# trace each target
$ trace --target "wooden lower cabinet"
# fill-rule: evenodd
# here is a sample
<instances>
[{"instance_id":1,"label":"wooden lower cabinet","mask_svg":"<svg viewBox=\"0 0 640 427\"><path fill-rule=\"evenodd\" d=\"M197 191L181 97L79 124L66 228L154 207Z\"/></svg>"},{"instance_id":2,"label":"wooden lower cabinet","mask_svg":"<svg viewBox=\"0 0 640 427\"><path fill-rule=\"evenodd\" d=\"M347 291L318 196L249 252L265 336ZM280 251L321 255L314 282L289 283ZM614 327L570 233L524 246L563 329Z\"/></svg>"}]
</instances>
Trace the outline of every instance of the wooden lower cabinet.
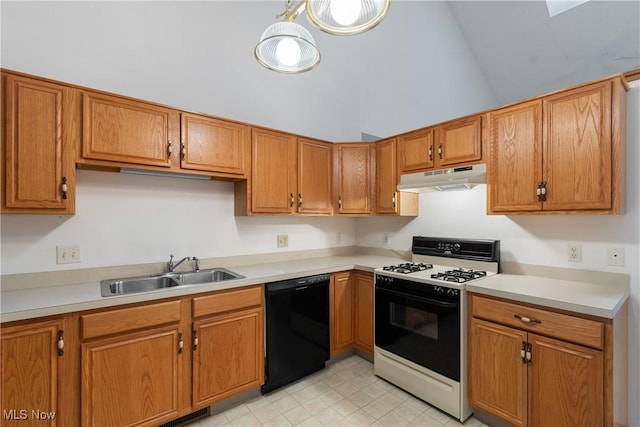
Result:
<instances>
[{"instance_id":1,"label":"wooden lower cabinet","mask_svg":"<svg viewBox=\"0 0 640 427\"><path fill-rule=\"evenodd\" d=\"M49 426L65 426L74 424L65 406L69 399L74 398L68 393L69 378L64 376L65 366L72 355L64 353L64 333L65 326L63 318L35 321L6 326L2 325L1 334L1 390L2 420L0 424L4 426L24 426L28 425ZM59 353L59 341L62 345L63 351Z\"/></svg>"},{"instance_id":2,"label":"wooden lower cabinet","mask_svg":"<svg viewBox=\"0 0 640 427\"><path fill-rule=\"evenodd\" d=\"M626 389L626 339L622 338L626 333L626 304L613 320L578 316L502 300L471 295L470 300L469 361L469 399L472 406L499 418L515 426L610 426L627 424ZM520 322L515 315L523 317L534 322Z\"/></svg>"},{"instance_id":3,"label":"wooden lower cabinet","mask_svg":"<svg viewBox=\"0 0 640 427\"><path fill-rule=\"evenodd\" d=\"M194 304L196 317L207 314L212 314L195 321L193 325L193 378L192 389L194 410L244 391L261 386L264 381L264 329L263 290L262 285L237 291L229 291L200 298L199 303Z\"/></svg>"},{"instance_id":4,"label":"wooden lower cabinet","mask_svg":"<svg viewBox=\"0 0 640 427\"><path fill-rule=\"evenodd\" d=\"M330 284L330 332L331 336L330 345L330 353L331 357L346 350L352 349L355 341L354 330L354 294L353 289L354 273L349 271L332 274Z\"/></svg>"},{"instance_id":5,"label":"wooden lower cabinet","mask_svg":"<svg viewBox=\"0 0 640 427\"><path fill-rule=\"evenodd\" d=\"M355 344L356 348L368 353L373 354L374 339L373 334L373 312L374 290L374 282L372 273L358 272L354 273L354 285L355 337Z\"/></svg>"}]
</instances>

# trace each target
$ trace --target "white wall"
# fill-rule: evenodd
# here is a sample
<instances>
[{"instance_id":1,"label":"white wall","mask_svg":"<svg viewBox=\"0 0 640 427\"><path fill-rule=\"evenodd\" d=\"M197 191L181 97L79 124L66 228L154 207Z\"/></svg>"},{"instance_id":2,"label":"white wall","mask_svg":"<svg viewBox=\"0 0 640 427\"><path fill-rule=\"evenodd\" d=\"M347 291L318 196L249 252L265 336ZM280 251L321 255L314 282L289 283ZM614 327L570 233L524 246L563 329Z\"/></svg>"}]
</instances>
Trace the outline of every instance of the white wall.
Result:
<instances>
[{"instance_id":1,"label":"white wall","mask_svg":"<svg viewBox=\"0 0 640 427\"><path fill-rule=\"evenodd\" d=\"M486 215L486 186L480 186L468 191L421 193L420 198L420 216L415 219L366 218L357 221L357 245L382 248L384 232L390 235L392 249L405 251L410 250L412 235L498 239L501 241L501 258L505 261L578 269L605 271L629 274L631 288L629 322L629 396L630 426L640 426L640 409L636 403L640 400L640 281L640 175L639 171L640 148L640 81L635 81L627 95L626 211L624 215L572 215L542 216L528 215L516 216ZM607 251L608 247L621 247L625 249L625 267L611 267L607 265ZM575 242L582 244L582 263L567 262L567 244Z\"/></svg>"}]
</instances>

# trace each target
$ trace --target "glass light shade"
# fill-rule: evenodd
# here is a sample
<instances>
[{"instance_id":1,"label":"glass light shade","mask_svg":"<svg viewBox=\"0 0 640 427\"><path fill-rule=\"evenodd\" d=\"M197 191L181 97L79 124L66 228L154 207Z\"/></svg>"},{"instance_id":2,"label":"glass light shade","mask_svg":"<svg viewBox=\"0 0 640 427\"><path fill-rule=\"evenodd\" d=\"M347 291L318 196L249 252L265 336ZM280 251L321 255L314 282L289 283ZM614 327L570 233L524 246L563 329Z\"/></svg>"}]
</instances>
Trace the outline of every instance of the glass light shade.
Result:
<instances>
[{"instance_id":1,"label":"glass light shade","mask_svg":"<svg viewBox=\"0 0 640 427\"><path fill-rule=\"evenodd\" d=\"M275 71L286 73L298 73L310 70L316 67L320 61L320 54L315 45L315 42L310 32L300 25L293 22L284 21L272 24L263 33L260 41L257 45L254 51L255 56L258 62L265 67Z\"/></svg>"},{"instance_id":2,"label":"glass light shade","mask_svg":"<svg viewBox=\"0 0 640 427\"><path fill-rule=\"evenodd\" d=\"M379 24L387 14L390 6L390 0L307 0L305 8L308 20L315 26L328 33L339 35L353 35L365 32Z\"/></svg>"}]
</instances>

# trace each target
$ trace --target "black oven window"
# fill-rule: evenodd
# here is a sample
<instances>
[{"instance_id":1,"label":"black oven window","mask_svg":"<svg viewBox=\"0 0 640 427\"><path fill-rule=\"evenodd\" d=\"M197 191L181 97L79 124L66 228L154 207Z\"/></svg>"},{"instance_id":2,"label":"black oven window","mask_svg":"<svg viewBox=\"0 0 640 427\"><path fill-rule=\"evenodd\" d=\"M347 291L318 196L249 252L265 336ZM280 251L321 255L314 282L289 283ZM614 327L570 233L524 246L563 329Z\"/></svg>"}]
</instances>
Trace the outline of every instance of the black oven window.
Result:
<instances>
[{"instance_id":1,"label":"black oven window","mask_svg":"<svg viewBox=\"0 0 640 427\"><path fill-rule=\"evenodd\" d=\"M405 330L434 340L438 340L438 317L436 314L418 309L419 308L399 304L391 301L390 306L390 324L394 326Z\"/></svg>"}]
</instances>

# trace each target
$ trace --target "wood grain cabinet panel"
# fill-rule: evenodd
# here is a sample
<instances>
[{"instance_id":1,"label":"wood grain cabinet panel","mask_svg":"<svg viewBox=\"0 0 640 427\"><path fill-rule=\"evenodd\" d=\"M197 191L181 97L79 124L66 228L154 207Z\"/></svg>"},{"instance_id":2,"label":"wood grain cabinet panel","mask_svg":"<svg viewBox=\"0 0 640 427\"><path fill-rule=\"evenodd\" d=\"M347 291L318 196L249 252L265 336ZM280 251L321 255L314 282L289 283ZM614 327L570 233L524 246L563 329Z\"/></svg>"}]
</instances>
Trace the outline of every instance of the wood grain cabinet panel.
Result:
<instances>
[{"instance_id":1,"label":"wood grain cabinet panel","mask_svg":"<svg viewBox=\"0 0 640 427\"><path fill-rule=\"evenodd\" d=\"M319 215L331 215L333 211L332 200L332 144L330 143L300 138L298 141L298 194L297 201L298 205L297 210L298 214Z\"/></svg>"},{"instance_id":2,"label":"wood grain cabinet panel","mask_svg":"<svg viewBox=\"0 0 640 427\"><path fill-rule=\"evenodd\" d=\"M77 95L76 91L67 87L32 78L15 75L2 72L3 93L2 146L2 159L5 169L2 178L2 212L11 213L36 213L73 214L75 210L75 170L74 157L78 134L79 113L75 107Z\"/></svg>"},{"instance_id":3,"label":"wood grain cabinet panel","mask_svg":"<svg viewBox=\"0 0 640 427\"><path fill-rule=\"evenodd\" d=\"M399 160L400 164L399 168L401 173L409 173L418 172L431 169L435 166L434 143L434 128L426 128L398 136L398 140Z\"/></svg>"},{"instance_id":4,"label":"wood grain cabinet panel","mask_svg":"<svg viewBox=\"0 0 640 427\"><path fill-rule=\"evenodd\" d=\"M374 346L373 327L374 323L373 314L374 288L374 283L373 274L357 271L354 275L354 296L355 338L355 347L372 355Z\"/></svg>"},{"instance_id":5,"label":"wood grain cabinet panel","mask_svg":"<svg viewBox=\"0 0 640 427\"><path fill-rule=\"evenodd\" d=\"M494 111L488 112L490 156L487 181L488 187L488 213L594 213L611 214L622 213L624 209L623 185L624 121L624 102L625 86L619 77L588 84Z\"/></svg>"},{"instance_id":6,"label":"wood grain cabinet panel","mask_svg":"<svg viewBox=\"0 0 640 427\"><path fill-rule=\"evenodd\" d=\"M62 368L65 361L64 355L58 355L59 332L64 331L64 324L61 318L48 321L37 321L15 326L3 326L1 332L1 381L2 422L2 426L36 425L49 426L64 426L69 420L65 415L65 399L75 398L64 393L62 383L72 379L64 377ZM34 416L34 411L45 418Z\"/></svg>"},{"instance_id":7,"label":"wood grain cabinet panel","mask_svg":"<svg viewBox=\"0 0 640 427\"><path fill-rule=\"evenodd\" d=\"M336 145L334 149L336 169L335 173L336 187L336 212L340 214L370 214L372 210L371 198L372 192L372 145L367 143L342 143Z\"/></svg>"},{"instance_id":8,"label":"wood grain cabinet panel","mask_svg":"<svg viewBox=\"0 0 640 427\"><path fill-rule=\"evenodd\" d=\"M398 165L397 146L397 138L386 139L375 143L375 192L374 196L375 202L374 214L379 214L409 216L418 216L418 193L396 191L400 178Z\"/></svg>"},{"instance_id":9,"label":"wood grain cabinet panel","mask_svg":"<svg viewBox=\"0 0 640 427\"><path fill-rule=\"evenodd\" d=\"M354 329L354 276L352 271L332 274L330 284L330 313L331 349L330 351L331 357L341 352L352 348L355 340Z\"/></svg>"},{"instance_id":10,"label":"wood grain cabinet panel","mask_svg":"<svg viewBox=\"0 0 640 427\"><path fill-rule=\"evenodd\" d=\"M153 104L114 96L91 92L83 92L83 137L80 163L102 163L98 161L109 162L104 164L115 164L155 166L169 168L172 164L172 158L177 158L180 150L180 135L172 129L172 122L180 116L178 111Z\"/></svg>"},{"instance_id":11,"label":"wood grain cabinet panel","mask_svg":"<svg viewBox=\"0 0 640 427\"><path fill-rule=\"evenodd\" d=\"M204 171L237 177L246 177L247 173L245 157L250 155L248 148L250 141L250 128L244 125L194 114L181 113L181 168L196 171Z\"/></svg>"},{"instance_id":12,"label":"wood grain cabinet panel","mask_svg":"<svg viewBox=\"0 0 640 427\"><path fill-rule=\"evenodd\" d=\"M515 426L610 426L627 424L627 380L626 376L627 330L627 309L625 304L613 320L573 316L551 309L470 294L469 367L470 404ZM521 313L532 316L522 321L514 318ZM575 330L573 337L567 335L572 326ZM596 337L592 332L600 331L604 336ZM593 327L598 321L602 327ZM580 336L585 330L587 337Z\"/></svg>"},{"instance_id":13,"label":"wood grain cabinet panel","mask_svg":"<svg viewBox=\"0 0 640 427\"><path fill-rule=\"evenodd\" d=\"M449 122L445 124L437 126L435 130L437 160L437 164L442 167L473 162L478 162L482 160L482 116L478 115Z\"/></svg>"}]
</instances>

